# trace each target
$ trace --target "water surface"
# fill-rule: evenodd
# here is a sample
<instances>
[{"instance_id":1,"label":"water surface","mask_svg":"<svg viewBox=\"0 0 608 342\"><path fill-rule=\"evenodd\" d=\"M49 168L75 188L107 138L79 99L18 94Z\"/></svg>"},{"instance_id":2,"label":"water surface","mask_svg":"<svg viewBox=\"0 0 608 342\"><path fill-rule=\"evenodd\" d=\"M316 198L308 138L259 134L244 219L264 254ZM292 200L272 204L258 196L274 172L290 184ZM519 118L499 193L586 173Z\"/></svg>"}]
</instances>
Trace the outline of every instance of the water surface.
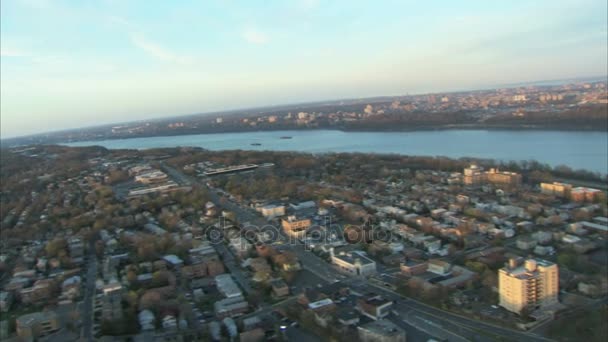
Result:
<instances>
[{"instance_id":1,"label":"water surface","mask_svg":"<svg viewBox=\"0 0 608 342\"><path fill-rule=\"evenodd\" d=\"M183 146L195 146L213 150L230 150L234 149L253 150L294 151L315 153L328 152L351 152L392 153L408 155L488 158L507 161L534 160L554 166L566 165L574 169L585 169L604 174L608 173L608 134L604 132L486 130L452 130L405 132L346 132L334 130L303 130L301 131L272 131L187 135L105 140L69 143L70 146L100 145L112 149L140 149ZM289 135L292 139L279 139ZM258 142L261 146L251 146Z\"/></svg>"}]
</instances>

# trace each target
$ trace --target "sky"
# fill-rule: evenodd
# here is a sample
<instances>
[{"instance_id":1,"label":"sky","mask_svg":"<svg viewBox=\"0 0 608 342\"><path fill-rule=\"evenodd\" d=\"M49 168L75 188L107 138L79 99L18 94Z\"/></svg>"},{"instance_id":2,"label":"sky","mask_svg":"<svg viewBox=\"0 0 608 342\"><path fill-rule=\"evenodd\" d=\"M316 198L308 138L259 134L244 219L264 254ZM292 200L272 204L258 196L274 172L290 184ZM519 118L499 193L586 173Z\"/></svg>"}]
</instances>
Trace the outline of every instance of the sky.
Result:
<instances>
[{"instance_id":1,"label":"sky","mask_svg":"<svg viewBox=\"0 0 608 342\"><path fill-rule=\"evenodd\" d=\"M357 0L240 0L163 1L159 0L1 0L0 5L0 113L2 138L63 129L203 112L321 100L484 88L502 84L606 75L608 54L607 0L504 0L428 0L361 1Z\"/></svg>"}]
</instances>

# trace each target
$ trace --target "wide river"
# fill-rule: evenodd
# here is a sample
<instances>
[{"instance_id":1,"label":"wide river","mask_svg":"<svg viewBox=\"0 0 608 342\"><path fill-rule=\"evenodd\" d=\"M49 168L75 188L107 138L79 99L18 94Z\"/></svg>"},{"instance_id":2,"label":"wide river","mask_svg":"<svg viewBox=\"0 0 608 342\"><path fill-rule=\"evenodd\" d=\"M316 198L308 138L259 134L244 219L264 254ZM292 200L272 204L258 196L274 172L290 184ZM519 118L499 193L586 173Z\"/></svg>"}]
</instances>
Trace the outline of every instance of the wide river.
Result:
<instances>
[{"instance_id":1,"label":"wide river","mask_svg":"<svg viewBox=\"0 0 608 342\"><path fill-rule=\"evenodd\" d=\"M272 131L187 135L89 141L70 143L65 145L76 146L99 145L112 149L140 149L183 146L196 146L211 150L231 150L235 149L250 150L295 151L314 153L333 152L350 152L391 153L407 155L487 158L506 161L534 160L554 166L559 165L566 165L574 169L585 169L604 174L608 173L608 132L598 132L487 130L453 130L402 132L347 132L332 130L309 130L307 131ZM280 139L285 136L293 137L290 139Z\"/></svg>"}]
</instances>

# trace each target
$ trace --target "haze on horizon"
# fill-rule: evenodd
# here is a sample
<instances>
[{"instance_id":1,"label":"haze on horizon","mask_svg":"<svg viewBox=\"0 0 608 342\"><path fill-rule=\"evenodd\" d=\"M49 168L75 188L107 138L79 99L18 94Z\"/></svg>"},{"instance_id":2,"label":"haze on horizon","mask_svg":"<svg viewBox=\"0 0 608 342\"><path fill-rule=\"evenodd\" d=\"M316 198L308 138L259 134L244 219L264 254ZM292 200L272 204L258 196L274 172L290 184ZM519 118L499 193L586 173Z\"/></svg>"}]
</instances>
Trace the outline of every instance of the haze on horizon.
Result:
<instances>
[{"instance_id":1,"label":"haze on horizon","mask_svg":"<svg viewBox=\"0 0 608 342\"><path fill-rule=\"evenodd\" d=\"M483 88L495 85L543 80L601 76L607 74L608 6L606 0L520 1L471 1L455 3L451 1L336 1L320 0L264 1L255 5L226 0L166 2L103 0L91 1L14 0L0 2L0 94L1 138L79 127L228 109L332 99Z\"/></svg>"}]
</instances>

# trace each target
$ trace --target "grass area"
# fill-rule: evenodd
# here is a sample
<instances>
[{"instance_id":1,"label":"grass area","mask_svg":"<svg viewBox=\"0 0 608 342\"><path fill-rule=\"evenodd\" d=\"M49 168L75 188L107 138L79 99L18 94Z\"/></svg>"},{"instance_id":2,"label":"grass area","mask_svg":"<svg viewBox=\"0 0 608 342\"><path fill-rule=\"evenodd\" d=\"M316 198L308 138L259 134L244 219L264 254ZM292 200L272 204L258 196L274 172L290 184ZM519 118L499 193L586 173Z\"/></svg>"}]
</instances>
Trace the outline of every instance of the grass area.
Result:
<instances>
[{"instance_id":1,"label":"grass area","mask_svg":"<svg viewBox=\"0 0 608 342\"><path fill-rule=\"evenodd\" d=\"M603 342L608 341L608 310L608 306L604 306L598 309L586 311L579 313L574 316L561 318L551 323L547 330L547 336L558 341L571 342L569 341Z\"/></svg>"}]
</instances>

